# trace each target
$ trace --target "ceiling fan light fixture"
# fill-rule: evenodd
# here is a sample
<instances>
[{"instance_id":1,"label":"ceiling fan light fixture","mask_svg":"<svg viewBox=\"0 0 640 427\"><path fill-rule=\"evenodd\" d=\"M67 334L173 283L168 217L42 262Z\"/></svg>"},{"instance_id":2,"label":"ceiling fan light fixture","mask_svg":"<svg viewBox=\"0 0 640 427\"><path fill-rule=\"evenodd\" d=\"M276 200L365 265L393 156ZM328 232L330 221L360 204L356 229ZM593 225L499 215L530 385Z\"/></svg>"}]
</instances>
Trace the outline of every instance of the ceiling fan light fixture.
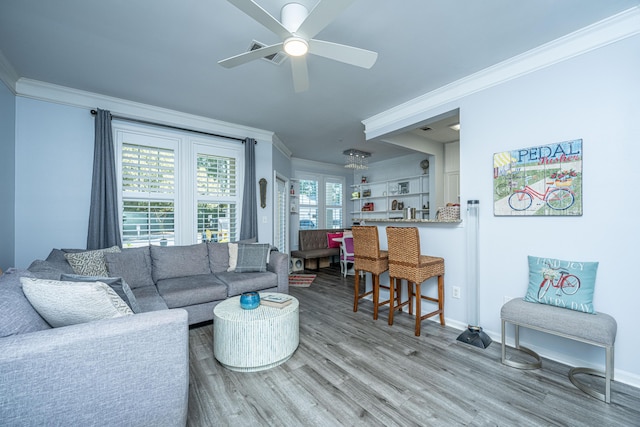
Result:
<instances>
[{"instance_id":1,"label":"ceiling fan light fixture","mask_svg":"<svg viewBox=\"0 0 640 427\"><path fill-rule=\"evenodd\" d=\"M307 41L299 37L290 37L284 41L284 51L289 55L297 57L305 55L308 51L309 47Z\"/></svg>"}]
</instances>

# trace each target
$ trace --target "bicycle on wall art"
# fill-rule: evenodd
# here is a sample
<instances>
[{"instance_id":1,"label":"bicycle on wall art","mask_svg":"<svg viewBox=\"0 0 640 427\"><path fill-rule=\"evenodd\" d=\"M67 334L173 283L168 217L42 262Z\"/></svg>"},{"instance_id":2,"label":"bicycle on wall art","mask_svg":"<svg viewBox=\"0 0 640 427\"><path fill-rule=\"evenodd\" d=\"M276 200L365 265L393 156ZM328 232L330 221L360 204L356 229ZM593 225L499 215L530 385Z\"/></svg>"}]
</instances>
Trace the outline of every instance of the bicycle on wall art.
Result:
<instances>
[{"instance_id":1,"label":"bicycle on wall art","mask_svg":"<svg viewBox=\"0 0 640 427\"><path fill-rule=\"evenodd\" d=\"M494 216L582 216L582 159L583 151L581 139L547 145L506 151L494 154L493 190L494 194Z\"/></svg>"}]
</instances>

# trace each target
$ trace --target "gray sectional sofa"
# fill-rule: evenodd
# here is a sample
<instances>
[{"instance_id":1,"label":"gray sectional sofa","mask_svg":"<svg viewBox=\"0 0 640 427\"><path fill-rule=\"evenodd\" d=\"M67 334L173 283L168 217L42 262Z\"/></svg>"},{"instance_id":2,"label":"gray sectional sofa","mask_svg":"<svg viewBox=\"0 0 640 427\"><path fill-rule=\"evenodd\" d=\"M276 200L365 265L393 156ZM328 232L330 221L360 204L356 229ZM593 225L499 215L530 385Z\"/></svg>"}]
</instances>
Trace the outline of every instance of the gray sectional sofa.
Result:
<instances>
[{"instance_id":1,"label":"gray sectional sofa","mask_svg":"<svg viewBox=\"0 0 640 427\"><path fill-rule=\"evenodd\" d=\"M228 243L202 243L188 246L154 246L138 248L126 248L119 252L104 253L108 275L112 277L122 277L130 287L142 312L161 310L172 308L183 308L189 313L189 325L213 320L213 307L227 298L251 291L268 291L288 293L288 255L271 250L265 271L256 271L244 272L228 271L230 259ZM59 279L61 274L71 274L75 272L65 257L65 253L77 252L77 250L64 250L54 249L45 261L35 261L28 269L39 278Z\"/></svg>"},{"instance_id":2,"label":"gray sectional sofa","mask_svg":"<svg viewBox=\"0 0 640 427\"><path fill-rule=\"evenodd\" d=\"M288 258L286 254L271 252L264 272L239 267L229 273L229 249L226 243L207 243L189 246L139 248L104 254L104 263L110 276L123 277L135 299L138 313L123 316L52 328L34 308L24 294L21 279L32 278L59 280L62 274L76 274L64 255L78 251L53 250L47 259L34 261L27 271L11 269L0 277L0 423L5 426L48 425L94 425L185 426L187 417L189 370L188 325L213 319L213 306L229 297L251 290L288 292Z\"/></svg>"}]
</instances>

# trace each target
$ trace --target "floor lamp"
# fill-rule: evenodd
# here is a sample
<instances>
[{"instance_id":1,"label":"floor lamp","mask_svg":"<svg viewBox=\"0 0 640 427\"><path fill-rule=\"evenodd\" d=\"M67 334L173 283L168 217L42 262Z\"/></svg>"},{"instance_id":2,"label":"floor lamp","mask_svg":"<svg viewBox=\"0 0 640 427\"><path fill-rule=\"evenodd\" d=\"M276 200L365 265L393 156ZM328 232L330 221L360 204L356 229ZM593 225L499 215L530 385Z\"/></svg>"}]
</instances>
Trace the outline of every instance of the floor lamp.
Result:
<instances>
[{"instance_id":1,"label":"floor lamp","mask_svg":"<svg viewBox=\"0 0 640 427\"><path fill-rule=\"evenodd\" d=\"M467 200L467 266L468 300L467 304L469 324L467 329L456 340L484 349L488 347L492 341L490 337L485 333L479 325L479 303L478 289L479 285L478 280L479 248L478 242L479 228L479 200Z\"/></svg>"}]
</instances>

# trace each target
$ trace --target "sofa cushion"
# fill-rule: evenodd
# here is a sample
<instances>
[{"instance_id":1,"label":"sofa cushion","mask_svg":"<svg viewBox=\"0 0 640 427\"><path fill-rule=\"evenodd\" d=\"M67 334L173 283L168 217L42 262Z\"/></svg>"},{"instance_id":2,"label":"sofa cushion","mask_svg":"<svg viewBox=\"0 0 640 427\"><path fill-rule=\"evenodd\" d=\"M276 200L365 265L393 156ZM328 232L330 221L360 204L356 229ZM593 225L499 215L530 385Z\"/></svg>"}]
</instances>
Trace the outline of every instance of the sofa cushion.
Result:
<instances>
[{"instance_id":1,"label":"sofa cushion","mask_svg":"<svg viewBox=\"0 0 640 427\"><path fill-rule=\"evenodd\" d=\"M239 273L250 272L262 272L267 271L267 264L269 255L271 248L271 244L259 244L238 244L238 259L236 265L235 272Z\"/></svg>"},{"instance_id":2,"label":"sofa cushion","mask_svg":"<svg viewBox=\"0 0 640 427\"><path fill-rule=\"evenodd\" d=\"M150 250L148 246L139 248L130 248L124 249L119 253L104 253L106 266L110 276L117 277L122 277L132 289L139 287L154 285L152 274Z\"/></svg>"},{"instance_id":3,"label":"sofa cushion","mask_svg":"<svg viewBox=\"0 0 640 427\"><path fill-rule=\"evenodd\" d=\"M209 260L210 268L213 273L223 272L228 270L229 264L229 254L228 243L207 243L208 252L209 256Z\"/></svg>"},{"instance_id":4,"label":"sofa cushion","mask_svg":"<svg viewBox=\"0 0 640 427\"><path fill-rule=\"evenodd\" d=\"M339 248L327 248L323 249L313 249L302 251L291 251L291 256L298 258L309 259L334 256L339 256L340 252L339 253Z\"/></svg>"},{"instance_id":5,"label":"sofa cushion","mask_svg":"<svg viewBox=\"0 0 640 427\"><path fill-rule=\"evenodd\" d=\"M266 271L268 272L257 272L245 273L229 272L217 273L216 276L226 285L229 298L230 297L239 295L245 292L256 291L272 288L278 286L278 278L275 273Z\"/></svg>"},{"instance_id":6,"label":"sofa cushion","mask_svg":"<svg viewBox=\"0 0 640 427\"><path fill-rule=\"evenodd\" d=\"M156 284L159 293L166 303L169 308L176 308L226 299L227 297L227 286L213 274L206 274L184 277L179 277L159 280Z\"/></svg>"},{"instance_id":7,"label":"sofa cushion","mask_svg":"<svg viewBox=\"0 0 640 427\"><path fill-rule=\"evenodd\" d=\"M125 281L120 277L111 277L89 276L70 274L62 274L60 278L61 281L76 282L101 282L106 284L113 289L116 293L129 307L134 313L140 313L141 311L135 297L126 281Z\"/></svg>"},{"instance_id":8,"label":"sofa cushion","mask_svg":"<svg viewBox=\"0 0 640 427\"><path fill-rule=\"evenodd\" d=\"M34 260L30 265L27 270L33 273L34 277L43 279L58 280L62 274L69 273L60 269L58 265L45 260ZM69 265L67 264L72 273L73 271Z\"/></svg>"},{"instance_id":9,"label":"sofa cushion","mask_svg":"<svg viewBox=\"0 0 640 427\"><path fill-rule=\"evenodd\" d=\"M164 300L159 294L156 285L148 286L133 288L132 291L140 308L141 312L148 312L152 311L165 310L169 308Z\"/></svg>"},{"instance_id":10,"label":"sofa cushion","mask_svg":"<svg viewBox=\"0 0 640 427\"><path fill-rule=\"evenodd\" d=\"M53 327L58 327L88 322L96 320L133 315L132 311L120 297L106 284L99 282L71 282L26 278L20 278L24 293L29 301L42 317Z\"/></svg>"},{"instance_id":11,"label":"sofa cushion","mask_svg":"<svg viewBox=\"0 0 640 427\"><path fill-rule=\"evenodd\" d=\"M106 249L93 250L76 253L65 253L65 257L73 269L73 273L88 276L108 276L108 272L105 264L104 255L105 252L120 252L120 249L117 245Z\"/></svg>"},{"instance_id":12,"label":"sofa cushion","mask_svg":"<svg viewBox=\"0 0 640 427\"><path fill-rule=\"evenodd\" d=\"M33 307L24 294L20 280L21 277L34 277L29 271L13 271L9 270L0 276L0 337L4 337L18 334L50 329L50 325L43 319Z\"/></svg>"},{"instance_id":13,"label":"sofa cushion","mask_svg":"<svg viewBox=\"0 0 640 427\"><path fill-rule=\"evenodd\" d=\"M161 280L173 278L210 274L210 272L207 246L204 242L200 244L185 246L151 246L152 272L153 279L156 284Z\"/></svg>"}]
</instances>

